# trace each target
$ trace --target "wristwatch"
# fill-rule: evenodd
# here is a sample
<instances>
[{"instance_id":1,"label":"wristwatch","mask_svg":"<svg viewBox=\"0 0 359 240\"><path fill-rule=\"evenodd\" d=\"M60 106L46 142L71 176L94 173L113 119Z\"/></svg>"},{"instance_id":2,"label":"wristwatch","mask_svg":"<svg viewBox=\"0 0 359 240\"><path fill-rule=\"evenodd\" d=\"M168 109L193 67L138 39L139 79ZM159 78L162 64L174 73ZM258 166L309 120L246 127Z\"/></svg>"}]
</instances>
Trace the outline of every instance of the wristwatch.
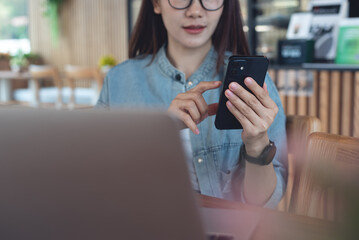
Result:
<instances>
[{"instance_id":1,"label":"wristwatch","mask_svg":"<svg viewBox=\"0 0 359 240\"><path fill-rule=\"evenodd\" d=\"M276 147L273 141L270 141L269 145L266 146L262 152L258 157L254 157L250 156L246 153L245 146L243 143L240 150L240 153L241 159L245 159L249 162L254 164L263 166L271 163L276 153Z\"/></svg>"}]
</instances>

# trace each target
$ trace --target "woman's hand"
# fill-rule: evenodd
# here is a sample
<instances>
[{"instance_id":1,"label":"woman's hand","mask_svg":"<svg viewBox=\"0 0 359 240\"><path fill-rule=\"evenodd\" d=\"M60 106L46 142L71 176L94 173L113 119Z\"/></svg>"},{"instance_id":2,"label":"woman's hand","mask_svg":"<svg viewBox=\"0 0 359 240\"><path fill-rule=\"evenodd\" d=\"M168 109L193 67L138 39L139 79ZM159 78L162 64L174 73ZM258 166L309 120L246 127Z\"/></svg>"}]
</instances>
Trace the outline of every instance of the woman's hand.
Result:
<instances>
[{"instance_id":1,"label":"woman's hand","mask_svg":"<svg viewBox=\"0 0 359 240\"><path fill-rule=\"evenodd\" d=\"M269 144L269 140L267 132L274 120L278 112L278 108L274 101L270 97L268 93L266 83L262 89L252 78L246 78L245 81L246 86L253 92L253 95L237 83L234 82L230 84L229 89L224 93L229 100L226 104L231 113L236 117L243 127L242 138L243 142L245 145L247 154L254 157L259 156L265 147Z\"/></svg>"},{"instance_id":2,"label":"woman's hand","mask_svg":"<svg viewBox=\"0 0 359 240\"><path fill-rule=\"evenodd\" d=\"M199 131L197 125L209 116L216 114L218 106L218 103L208 105L202 95L202 94L208 90L215 89L221 85L221 81L214 81L212 82L200 82L197 86L190 90L184 93L179 94L172 102L168 110L168 111L172 113L182 120L185 125L194 133L199 135Z\"/></svg>"}]
</instances>

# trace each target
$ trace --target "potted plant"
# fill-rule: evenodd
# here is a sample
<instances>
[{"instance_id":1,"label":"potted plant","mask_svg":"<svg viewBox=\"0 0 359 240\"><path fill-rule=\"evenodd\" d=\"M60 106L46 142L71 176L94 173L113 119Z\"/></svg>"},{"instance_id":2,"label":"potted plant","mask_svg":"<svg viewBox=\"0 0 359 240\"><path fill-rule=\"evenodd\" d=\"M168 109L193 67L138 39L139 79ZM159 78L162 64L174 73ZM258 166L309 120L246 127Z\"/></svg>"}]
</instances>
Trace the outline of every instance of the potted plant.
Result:
<instances>
[{"instance_id":1,"label":"potted plant","mask_svg":"<svg viewBox=\"0 0 359 240\"><path fill-rule=\"evenodd\" d=\"M112 67L116 66L117 62L117 60L112 56L106 55L108 56L104 56L100 58L99 62L99 66L101 69L103 73L107 73Z\"/></svg>"},{"instance_id":2,"label":"potted plant","mask_svg":"<svg viewBox=\"0 0 359 240\"><path fill-rule=\"evenodd\" d=\"M27 66L28 65L28 61L25 57L23 53L20 50L17 54L11 57L10 62L11 70L15 72L20 72L24 70Z\"/></svg>"},{"instance_id":3,"label":"potted plant","mask_svg":"<svg viewBox=\"0 0 359 240\"><path fill-rule=\"evenodd\" d=\"M5 53L0 53L0 70L10 70L10 58L11 58L9 54Z\"/></svg>"},{"instance_id":4,"label":"potted plant","mask_svg":"<svg viewBox=\"0 0 359 240\"><path fill-rule=\"evenodd\" d=\"M27 54L24 54L24 56L28 62L30 64L41 65L43 64L43 60L41 56L35 53L31 52Z\"/></svg>"}]
</instances>

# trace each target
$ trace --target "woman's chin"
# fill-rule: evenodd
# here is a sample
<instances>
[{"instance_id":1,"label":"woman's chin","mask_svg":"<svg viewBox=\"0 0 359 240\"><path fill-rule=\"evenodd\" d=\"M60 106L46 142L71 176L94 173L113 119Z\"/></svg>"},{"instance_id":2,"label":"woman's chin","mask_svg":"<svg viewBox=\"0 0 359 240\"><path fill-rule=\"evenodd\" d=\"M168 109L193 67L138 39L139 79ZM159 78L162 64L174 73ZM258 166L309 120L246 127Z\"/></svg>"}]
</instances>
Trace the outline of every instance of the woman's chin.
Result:
<instances>
[{"instance_id":1,"label":"woman's chin","mask_svg":"<svg viewBox=\"0 0 359 240\"><path fill-rule=\"evenodd\" d=\"M205 49L209 49L211 45L211 42L197 41L188 41L190 42L186 42L183 46L186 48L193 49L199 49L203 48Z\"/></svg>"}]
</instances>

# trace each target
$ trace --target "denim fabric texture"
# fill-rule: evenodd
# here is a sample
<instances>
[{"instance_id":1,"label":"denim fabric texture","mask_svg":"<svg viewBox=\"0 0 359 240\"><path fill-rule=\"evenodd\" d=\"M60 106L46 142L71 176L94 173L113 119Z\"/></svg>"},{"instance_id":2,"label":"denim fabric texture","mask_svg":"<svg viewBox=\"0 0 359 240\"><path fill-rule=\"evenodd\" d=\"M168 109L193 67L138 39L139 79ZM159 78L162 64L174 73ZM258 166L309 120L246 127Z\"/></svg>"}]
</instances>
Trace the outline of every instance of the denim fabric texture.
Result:
<instances>
[{"instance_id":1,"label":"denim fabric texture","mask_svg":"<svg viewBox=\"0 0 359 240\"><path fill-rule=\"evenodd\" d=\"M187 91L195 87L202 81L223 81L229 52L224 65L217 74L216 68L217 54L213 47L212 47L199 69L191 76L187 78L184 73L175 68L167 58L164 45L151 63L152 55L130 59L114 67L107 75L96 108L103 108L160 108L167 109L174 98L179 94ZM240 148L242 144L241 130L217 130L214 125L215 116L210 116L198 125L200 135L190 134L190 144L192 148L192 161L198 181L199 190L202 194L210 196L232 200L240 200L245 202L241 185L244 174L245 162L239 159ZM277 177L277 185L273 194L264 206L272 208L276 207L285 192L287 177L287 150L285 124L285 116L278 92L268 73L265 80L271 98L275 101L279 108L279 112L268 132L270 139L276 143L277 153L273 161L274 166ZM218 103L222 89L209 90L203 94L207 104Z\"/></svg>"}]
</instances>

